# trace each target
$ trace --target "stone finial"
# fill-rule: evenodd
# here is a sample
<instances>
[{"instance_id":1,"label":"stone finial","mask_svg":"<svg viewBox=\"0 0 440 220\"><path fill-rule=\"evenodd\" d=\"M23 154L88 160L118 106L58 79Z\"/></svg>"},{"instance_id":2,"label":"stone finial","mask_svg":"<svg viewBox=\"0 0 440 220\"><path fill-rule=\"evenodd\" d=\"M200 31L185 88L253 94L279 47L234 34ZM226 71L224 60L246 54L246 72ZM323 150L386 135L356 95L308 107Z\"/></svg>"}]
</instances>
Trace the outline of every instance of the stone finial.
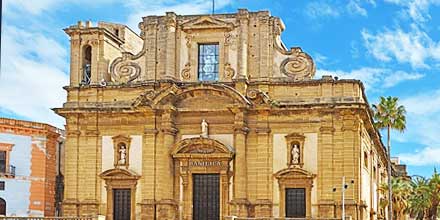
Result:
<instances>
[{"instance_id":1,"label":"stone finial","mask_svg":"<svg viewBox=\"0 0 440 220\"><path fill-rule=\"evenodd\" d=\"M92 22L90 21L86 21L86 28L88 28L92 27Z\"/></svg>"},{"instance_id":2,"label":"stone finial","mask_svg":"<svg viewBox=\"0 0 440 220\"><path fill-rule=\"evenodd\" d=\"M77 25L79 29L80 28L83 28L84 26L83 21L78 21Z\"/></svg>"}]
</instances>

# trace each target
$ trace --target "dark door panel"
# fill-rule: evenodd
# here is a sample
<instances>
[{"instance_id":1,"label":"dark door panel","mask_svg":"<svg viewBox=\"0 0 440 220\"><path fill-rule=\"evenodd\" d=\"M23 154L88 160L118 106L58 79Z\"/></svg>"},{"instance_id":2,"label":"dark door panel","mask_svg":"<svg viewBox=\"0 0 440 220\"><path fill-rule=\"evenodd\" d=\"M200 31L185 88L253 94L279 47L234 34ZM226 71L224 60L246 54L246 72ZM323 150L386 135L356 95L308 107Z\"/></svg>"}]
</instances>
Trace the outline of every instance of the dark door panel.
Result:
<instances>
[{"instance_id":1,"label":"dark door panel","mask_svg":"<svg viewBox=\"0 0 440 220\"><path fill-rule=\"evenodd\" d=\"M285 203L286 217L288 217L301 218L306 217L306 204L305 189L303 188L287 188L285 191Z\"/></svg>"},{"instance_id":2,"label":"dark door panel","mask_svg":"<svg viewBox=\"0 0 440 220\"><path fill-rule=\"evenodd\" d=\"M129 189L114 189L113 192L113 212L114 220L130 220L131 208L131 190Z\"/></svg>"},{"instance_id":3,"label":"dark door panel","mask_svg":"<svg viewBox=\"0 0 440 220\"><path fill-rule=\"evenodd\" d=\"M220 216L220 179L218 174L194 174L193 177L193 220L219 220Z\"/></svg>"}]
</instances>

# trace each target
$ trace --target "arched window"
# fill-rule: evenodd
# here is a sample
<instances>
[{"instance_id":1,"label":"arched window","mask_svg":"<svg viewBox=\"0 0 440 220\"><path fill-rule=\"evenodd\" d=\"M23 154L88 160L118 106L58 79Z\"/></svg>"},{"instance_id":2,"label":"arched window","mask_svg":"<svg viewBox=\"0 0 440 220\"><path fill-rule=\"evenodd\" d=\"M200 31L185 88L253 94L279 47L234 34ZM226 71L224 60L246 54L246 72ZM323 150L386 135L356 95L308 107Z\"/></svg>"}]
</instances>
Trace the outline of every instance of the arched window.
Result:
<instances>
[{"instance_id":1,"label":"arched window","mask_svg":"<svg viewBox=\"0 0 440 220\"><path fill-rule=\"evenodd\" d=\"M92 52L92 48L90 45L86 45L83 49L83 66L82 64L83 70L81 84L85 85L89 85L91 80L91 62Z\"/></svg>"},{"instance_id":2,"label":"arched window","mask_svg":"<svg viewBox=\"0 0 440 220\"><path fill-rule=\"evenodd\" d=\"M6 216L6 201L2 198L0 198L0 216Z\"/></svg>"}]
</instances>

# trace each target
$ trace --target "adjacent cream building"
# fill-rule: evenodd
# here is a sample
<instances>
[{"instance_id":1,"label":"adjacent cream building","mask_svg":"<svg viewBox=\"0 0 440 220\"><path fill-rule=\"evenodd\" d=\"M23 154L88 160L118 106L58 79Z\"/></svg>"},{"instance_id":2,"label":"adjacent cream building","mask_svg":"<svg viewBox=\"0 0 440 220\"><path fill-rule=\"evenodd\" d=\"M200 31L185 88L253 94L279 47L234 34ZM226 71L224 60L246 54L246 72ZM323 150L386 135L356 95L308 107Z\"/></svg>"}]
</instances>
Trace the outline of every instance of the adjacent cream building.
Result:
<instances>
[{"instance_id":1,"label":"adjacent cream building","mask_svg":"<svg viewBox=\"0 0 440 220\"><path fill-rule=\"evenodd\" d=\"M71 50L70 84L64 88L68 93L67 102L55 111L66 119L67 136L65 154L65 188L63 211L65 216L104 215L110 220L143 219L161 219L209 220L226 219L230 216L251 217L291 217L334 218L341 216L341 197L342 177L346 178L345 202L347 215L355 219L378 219L385 213L377 207L381 196L377 191L378 185L385 181L387 160L379 135L372 125L372 116L362 83L357 80L337 80L330 76L314 79L315 65L311 57L298 47L288 49L283 43L280 36L285 27L281 19L270 15L267 11L251 12L240 8L236 14L180 15L170 12L163 16L145 16L139 24L140 36L122 24L98 23L97 27L81 22L64 30L70 36Z\"/></svg>"}]
</instances>

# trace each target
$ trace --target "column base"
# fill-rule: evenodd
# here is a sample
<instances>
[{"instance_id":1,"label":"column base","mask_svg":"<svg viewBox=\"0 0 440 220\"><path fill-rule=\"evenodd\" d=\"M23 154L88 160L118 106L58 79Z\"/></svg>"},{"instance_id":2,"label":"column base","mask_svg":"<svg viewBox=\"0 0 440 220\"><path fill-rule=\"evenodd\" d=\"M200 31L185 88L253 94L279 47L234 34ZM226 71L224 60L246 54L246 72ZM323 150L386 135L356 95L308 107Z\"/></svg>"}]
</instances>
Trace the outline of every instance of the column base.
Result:
<instances>
[{"instance_id":1,"label":"column base","mask_svg":"<svg viewBox=\"0 0 440 220\"><path fill-rule=\"evenodd\" d=\"M155 214L155 206L156 202L152 199L145 199L139 204L141 207L141 220L154 220Z\"/></svg>"},{"instance_id":2,"label":"column base","mask_svg":"<svg viewBox=\"0 0 440 220\"><path fill-rule=\"evenodd\" d=\"M65 199L62 203L62 210L63 216L70 217L77 217L79 213L78 210L79 205L79 201L75 199Z\"/></svg>"},{"instance_id":3,"label":"column base","mask_svg":"<svg viewBox=\"0 0 440 220\"><path fill-rule=\"evenodd\" d=\"M158 201L156 204L156 219L165 220L177 220L178 218L178 204L175 200L171 199L165 199Z\"/></svg>"},{"instance_id":4,"label":"column base","mask_svg":"<svg viewBox=\"0 0 440 220\"><path fill-rule=\"evenodd\" d=\"M262 200L258 200L254 203L255 217L272 217L273 212L272 211L272 203L270 200L266 199L260 199Z\"/></svg>"},{"instance_id":5,"label":"column base","mask_svg":"<svg viewBox=\"0 0 440 220\"><path fill-rule=\"evenodd\" d=\"M87 199L89 200L85 200L79 203L79 216L97 216L99 212L99 204L97 200L91 199Z\"/></svg>"},{"instance_id":6,"label":"column base","mask_svg":"<svg viewBox=\"0 0 440 220\"><path fill-rule=\"evenodd\" d=\"M231 201L231 214L232 216L243 217L249 217L250 211L250 202L246 199L235 199Z\"/></svg>"}]
</instances>

